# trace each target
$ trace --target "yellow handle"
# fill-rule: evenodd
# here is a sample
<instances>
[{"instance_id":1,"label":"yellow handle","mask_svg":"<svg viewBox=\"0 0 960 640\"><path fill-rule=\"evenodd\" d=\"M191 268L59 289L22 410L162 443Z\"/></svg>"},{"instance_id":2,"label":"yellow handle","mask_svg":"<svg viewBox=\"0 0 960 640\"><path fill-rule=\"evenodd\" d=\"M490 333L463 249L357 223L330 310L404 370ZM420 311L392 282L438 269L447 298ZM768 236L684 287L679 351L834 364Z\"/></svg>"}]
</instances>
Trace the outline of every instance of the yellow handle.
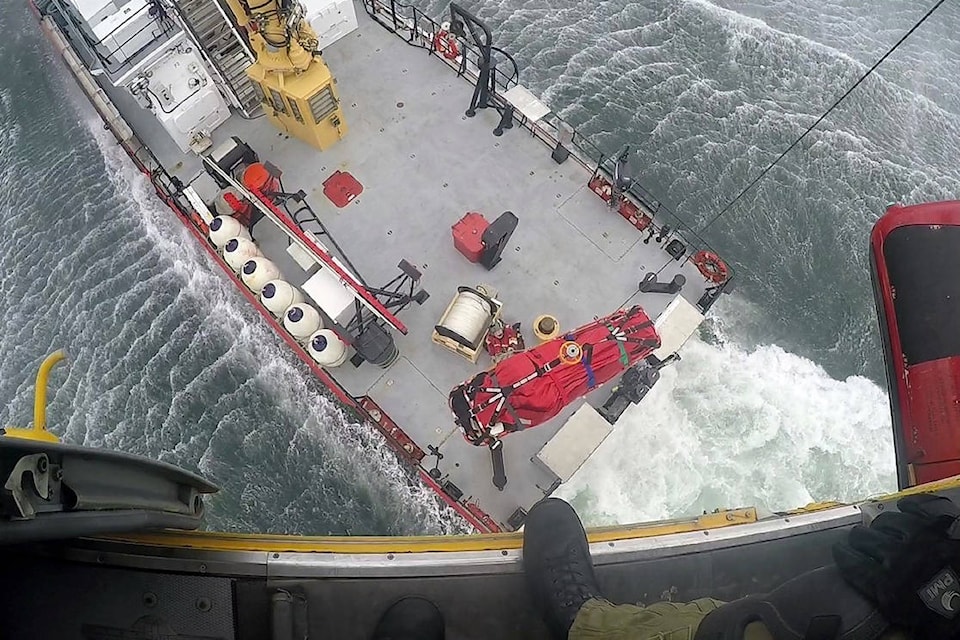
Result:
<instances>
[{"instance_id":1,"label":"yellow handle","mask_svg":"<svg viewBox=\"0 0 960 640\"><path fill-rule=\"evenodd\" d=\"M46 430L46 411L47 383L50 372L55 365L67 357L63 350L57 350L46 357L40 366L37 374L35 388L34 419L32 428L28 429L9 427L4 430L6 436L49 442L59 442L59 438Z\"/></svg>"},{"instance_id":2,"label":"yellow handle","mask_svg":"<svg viewBox=\"0 0 960 640\"><path fill-rule=\"evenodd\" d=\"M36 432L42 432L46 430L46 411L47 383L50 372L56 364L66 358L66 353L62 350L57 350L46 357L40 366L36 377L33 430Z\"/></svg>"}]
</instances>

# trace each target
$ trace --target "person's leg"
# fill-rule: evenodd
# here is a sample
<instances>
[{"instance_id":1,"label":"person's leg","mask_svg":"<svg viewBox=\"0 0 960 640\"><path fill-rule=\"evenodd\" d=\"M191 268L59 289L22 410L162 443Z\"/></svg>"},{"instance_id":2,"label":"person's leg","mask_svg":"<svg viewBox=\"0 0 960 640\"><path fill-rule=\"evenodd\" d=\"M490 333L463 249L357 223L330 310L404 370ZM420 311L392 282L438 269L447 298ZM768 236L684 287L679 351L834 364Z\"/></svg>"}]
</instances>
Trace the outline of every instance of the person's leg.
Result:
<instances>
[{"instance_id":1,"label":"person's leg","mask_svg":"<svg viewBox=\"0 0 960 640\"><path fill-rule=\"evenodd\" d=\"M556 640L589 640L602 638L606 640L691 640L702 619L722 602L705 598L688 604L659 603L646 607L631 605L615 605L603 599L595 577L586 536L581 523L573 508L562 500L551 498L542 501L533 507L525 520L524 529L523 560L526 578L531 596Z\"/></svg>"},{"instance_id":2,"label":"person's leg","mask_svg":"<svg viewBox=\"0 0 960 640\"><path fill-rule=\"evenodd\" d=\"M705 598L688 603L658 602L649 606L627 605L615 605L604 600L591 600L584 604L570 629L568 639L573 640L591 640L595 639L614 640L692 640L700 623L707 614L724 603L716 600Z\"/></svg>"},{"instance_id":3,"label":"person's leg","mask_svg":"<svg viewBox=\"0 0 960 640\"><path fill-rule=\"evenodd\" d=\"M401 599L395 603L384 612L378 623L371 640L445 640L445 629L443 617L435 605L430 601L420 597L410 596Z\"/></svg>"},{"instance_id":4,"label":"person's leg","mask_svg":"<svg viewBox=\"0 0 960 640\"><path fill-rule=\"evenodd\" d=\"M572 507L561 499L549 498L533 506L524 521L523 552L524 570L529 592L535 605L540 611L553 636L558 640L565 640L582 606L588 601L601 598L595 577L586 537L581 523Z\"/></svg>"},{"instance_id":5,"label":"person's leg","mask_svg":"<svg viewBox=\"0 0 960 640\"><path fill-rule=\"evenodd\" d=\"M581 524L573 508L559 499L547 499L533 506L526 519L524 529L523 562L531 596L557 640L694 640L699 630L702 638L740 637L744 640L771 640L775 637L801 637L816 624L823 630L829 625L838 625L829 635L841 638L877 638L883 640L904 640L902 633L890 627L871 602L845 583L835 566L822 567L797 576L768 593L745 597L730 603L705 598L686 603L660 602L646 606L613 604L602 598L595 578L587 540Z\"/></svg>"}]
</instances>

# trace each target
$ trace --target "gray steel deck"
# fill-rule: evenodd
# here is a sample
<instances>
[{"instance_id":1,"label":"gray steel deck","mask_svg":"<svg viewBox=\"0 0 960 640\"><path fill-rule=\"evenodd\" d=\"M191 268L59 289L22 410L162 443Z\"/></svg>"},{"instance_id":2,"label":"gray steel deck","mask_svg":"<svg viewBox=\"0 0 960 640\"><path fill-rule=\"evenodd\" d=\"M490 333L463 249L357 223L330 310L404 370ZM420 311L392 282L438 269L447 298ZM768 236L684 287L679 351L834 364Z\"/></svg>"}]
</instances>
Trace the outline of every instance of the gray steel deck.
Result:
<instances>
[{"instance_id":1,"label":"gray steel deck","mask_svg":"<svg viewBox=\"0 0 960 640\"><path fill-rule=\"evenodd\" d=\"M382 29L358 6L360 29L323 52L337 80L349 130L344 140L323 154L273 128L266 119L245 120L235 115L213 133L214 144L234 135L248 143L264 159L281 168L286 191L305 190L314 209L369 284L384 284L398 273L396 265L403 258L423 269L423 286L432 296L421 306L412 305L400 314L410 334L396 337L402 358L387 371L367 363L356 369L349 363L331 372L352 395L368 394L424 449L437 444L444 456L439 466L445 476L502 525L518 506L528 508L550 490L555 478L529 461L555 433L578 403L546 425L507 437L504 445L508 485L503 493L492 486L489 452L466 443L456 430L445 401L449 389L491 364L484 353L476 366L431 342L431 332L460 285L490 284L499 289L505 322L521 322L528 347L536 344L530 328L535 317L543 313L555 314L564 329L572 329L629 303L640 303L652 318L662 312L673 296L638 293L638 282L645 273L663 268L661 279L670 280L677 271L687 276L683 296L695 304L708 285L693 265L674 261L656 242L642 243L643 235L604 204L587 186L591 173L572 158L559 166L550 158L551 149L519 126L498 137L491 134L500 116L491 109L465 118L473 87L437 58ZM464 259L454 248L450 228L466 211L481 211L491 220L505 210L514 211L520 223L496 269L489 271ZM126 95L109 95L169 170L187 182L201 172L198 157L183 157L154 121ZM308 276L285 254L286 239L265 220L254 231L264 254L278 264L285 278L299 286ZM362 195L341 210L322 194L322 182L337 169L349 172L365 186ZM202 174L193 184L206 198L214 195L214 182ZM595 391L589 401L600 405L609 394L609 388Z\"/></svg>"}]
</instances>

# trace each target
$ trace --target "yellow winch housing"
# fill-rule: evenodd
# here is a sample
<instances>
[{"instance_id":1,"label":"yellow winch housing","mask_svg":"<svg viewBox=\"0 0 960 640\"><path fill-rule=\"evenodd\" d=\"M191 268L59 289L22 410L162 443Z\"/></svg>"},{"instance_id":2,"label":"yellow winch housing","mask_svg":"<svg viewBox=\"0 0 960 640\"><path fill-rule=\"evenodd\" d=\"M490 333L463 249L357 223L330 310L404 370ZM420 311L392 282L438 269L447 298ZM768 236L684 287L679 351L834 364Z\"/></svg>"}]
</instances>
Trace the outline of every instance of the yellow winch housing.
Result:
<instances>
[{"instance_id":1,"label":"yellow winch housing","mask_svg":"<svg viewBox=\"0 0 960 640\"><path fill-rule=\"evenodd\" d=\"M329 148L346 134L347 128L332 74L317 50L318 40L316 33L303 16L303 8L299 3L270 0L251 8L245 0L226 0L240 26L245 28L256 59L246 72L258 94L267 118L280 130L290 134L322 150Z\"/></svg>"}]
</instances>

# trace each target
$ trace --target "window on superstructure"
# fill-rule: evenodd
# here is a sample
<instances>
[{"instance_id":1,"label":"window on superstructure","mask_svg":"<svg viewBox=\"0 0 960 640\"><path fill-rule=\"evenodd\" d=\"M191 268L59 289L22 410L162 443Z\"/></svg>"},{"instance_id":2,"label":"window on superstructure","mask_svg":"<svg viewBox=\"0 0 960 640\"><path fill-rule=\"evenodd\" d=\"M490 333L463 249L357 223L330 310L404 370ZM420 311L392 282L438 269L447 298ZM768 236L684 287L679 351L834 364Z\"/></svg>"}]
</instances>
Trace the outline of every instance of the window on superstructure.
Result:
<instances>
[{"instance_id":1,"label":"window on superstructure","mask_svg":"<svg viewBox=\"0 0 960 640\"><path fill-rule=\"evenodd\" d=\"M285 103L281 94L276 90L271 88L270 91L274 110L285 115L288 113L286 107Z\"/></svg>"},{"instance_id":2,"label":"window on superstructure","mask_svg":"<svg viewBox=\"0 0 960 640\"><path fill-rule=\"evenodd\" d=\"M327 118L335 112L337 108L337 102L329 85L309 98L308 101L314 121L318 124Z\"/></svg>"},{"instance_id":3,"label":"window on superstructure","mask_svg":"<svg viewBox=\"0 0 960 640\"><path fill-rule=\"evenodd\" d=\"M258 102L262 104L267 102L267 98L262 87L259 82L251 81L251 85L253 89Z\"/></svg>"},{"instance_id":4,"label":"window on superstructure","mask_svg":"<svg viewBox=\"0 0 960 640\"><path fill-rule=\"evenodd\" d=\"M291 98L288 98L290 109L295 119L300 123L304 123L302 115L296 100Z\"/></svg>"}]
</instances>

